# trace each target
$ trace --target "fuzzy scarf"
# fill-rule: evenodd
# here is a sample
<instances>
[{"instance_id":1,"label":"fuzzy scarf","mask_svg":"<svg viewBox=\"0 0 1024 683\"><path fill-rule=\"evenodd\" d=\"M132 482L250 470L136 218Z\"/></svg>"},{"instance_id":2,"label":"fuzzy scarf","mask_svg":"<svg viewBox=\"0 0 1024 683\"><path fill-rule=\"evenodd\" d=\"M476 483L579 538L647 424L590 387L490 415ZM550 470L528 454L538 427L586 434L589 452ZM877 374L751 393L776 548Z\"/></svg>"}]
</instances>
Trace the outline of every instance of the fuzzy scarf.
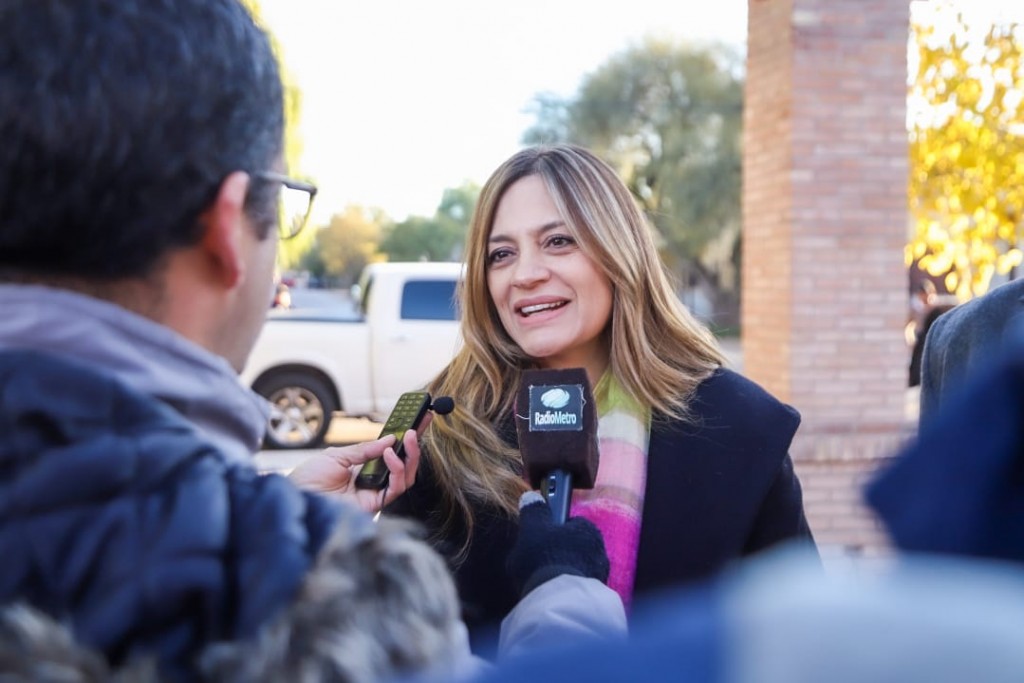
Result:
<instances>
[{"instance_id":1,"label":"fuzzy scarf","mask_svg":"<svg viewBox=\"0 0 1024 683\"><path fill-rule=\"evenodd\" d=\"M647 452L650 433L650 411L628 394L610 372L606 372L593 391L597 403L600 462L593 490L574 490L570 514L588 519L602 532L611 567L608 585L618 593L628 611L632 600L646 481Z\"/></svg>"}]
</instances>

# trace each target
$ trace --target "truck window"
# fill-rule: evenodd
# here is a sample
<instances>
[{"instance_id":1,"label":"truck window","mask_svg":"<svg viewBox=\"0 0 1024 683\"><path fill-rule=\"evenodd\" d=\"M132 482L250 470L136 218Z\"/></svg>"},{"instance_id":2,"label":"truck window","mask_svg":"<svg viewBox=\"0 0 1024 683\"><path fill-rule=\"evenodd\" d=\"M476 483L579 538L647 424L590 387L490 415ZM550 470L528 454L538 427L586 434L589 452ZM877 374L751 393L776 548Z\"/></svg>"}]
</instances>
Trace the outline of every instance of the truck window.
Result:
<instances>
[{"instance_id":1,"label":"truck window","mask_svg":"<svg viewBox=\"0 0 1024 683\"><path fill-rule=\"evenodd\" d=\"M445 320L449 321L458 319L458 312L455 296L456 280L410 280L404 283L401 304L401 320Z\"/></svg>"}]
</instances>

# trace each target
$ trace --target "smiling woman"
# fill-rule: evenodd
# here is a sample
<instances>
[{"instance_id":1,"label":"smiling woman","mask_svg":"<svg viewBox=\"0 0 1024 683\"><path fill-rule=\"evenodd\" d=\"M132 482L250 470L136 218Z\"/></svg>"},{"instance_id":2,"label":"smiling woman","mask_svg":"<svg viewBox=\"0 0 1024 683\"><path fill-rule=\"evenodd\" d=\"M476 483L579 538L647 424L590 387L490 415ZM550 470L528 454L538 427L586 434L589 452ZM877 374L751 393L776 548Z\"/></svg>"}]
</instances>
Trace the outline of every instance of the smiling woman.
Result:
<instances>
[{"instance_id":1,"label":"smiling woman","mask_svg":"<svg viewBox=\"0 0 1024 683\"><path fill-rule=\"evenodd\" d=\"M585 367L596 401L600 458L594 489L573 491L570 515L588 519L600 529L612 565L608 583L626 603L665 586L704 579L737 559L791 538L813 543L788 449L800 419L796 412L729 368L712 334L682 306L658 256L650 228L625 185L604 161L579 146L562 145L524 149L501 164L483 187L468 235L464 285L461 293L463 348L427 389L433 393L459 397L456 412L436 422L424 443L423 459L415 486L386 510L425 521L438 548L452 560L475 648L485 653L489 634L515 602L516 594L505 562L517 532L516 500L525 487L513 403L526 369Z\"/></svg>"},{"instance_id":2,"label":"smiling woman","mask_svg":"<svg viewBox=\"0 0 1024 683\"><path fill-rule=\"evenodd\" d=\"M576 367L586 367L591 384L597 384L609 361L608 339L603 333L611 316L612 286L610 279L581 248L568 225L561 219L559 210L540 175L528 175L511 184L499 204L489 240L487 286L505 332L539 367L554 369Z\"/></svg>"}]
</instances>

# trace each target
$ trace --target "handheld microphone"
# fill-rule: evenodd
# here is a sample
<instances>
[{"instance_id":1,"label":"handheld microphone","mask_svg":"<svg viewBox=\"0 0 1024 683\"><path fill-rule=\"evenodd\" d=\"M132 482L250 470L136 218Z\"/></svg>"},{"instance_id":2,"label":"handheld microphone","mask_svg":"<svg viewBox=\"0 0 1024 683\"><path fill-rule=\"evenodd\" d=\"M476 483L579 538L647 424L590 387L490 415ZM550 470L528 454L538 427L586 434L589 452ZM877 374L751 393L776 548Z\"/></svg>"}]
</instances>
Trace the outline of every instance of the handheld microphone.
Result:
<instances>
[{"instance_id":1,"label":"handheld microphone","mask_svg":"<svg viewBox=\"0 0 1024 683\"><path fill-rule=\"evenodd\" d=\"M453 398L446 396L438 397L432 400L430 394L425 391L413 391L402 394L381 430L381 436L393 434L395 438L394 451L400 459L405 460L405 454L402 440L407 430L418 428L427 412L432 411L437 414L444 415L452 412L455 406ZM365 489L386 490L389 482L389 471L381 458L376 458L366 462L360 470L355 479L356 488Z\"/></svg>"},{"instance_id":2,"label":"handheld microphone","mask_svg":"<svg viewBox=\"0 0 1024 683\"><path fill-rule=\"evenodd\" d=\"M558 370L527 370L523 372L516 404L516 425L520 449L528 481L533 489L540 489L550 505L555 523L562 524L567 520L573 488L593 488L599 464L596 409L585 368L573 368Z\"/></svg>"},{"instance_id":3,"label":"handheld microphone","mask_svg":"<svg viewBox=\"0 0 1024 683\"><path fill-rule=\"evenodd\" d=\"M446 415L450 413L454 410L455 404L453 398L446 396L442 396L434 399L430 408L435 414Z\"/></svg>"}]
</instances>

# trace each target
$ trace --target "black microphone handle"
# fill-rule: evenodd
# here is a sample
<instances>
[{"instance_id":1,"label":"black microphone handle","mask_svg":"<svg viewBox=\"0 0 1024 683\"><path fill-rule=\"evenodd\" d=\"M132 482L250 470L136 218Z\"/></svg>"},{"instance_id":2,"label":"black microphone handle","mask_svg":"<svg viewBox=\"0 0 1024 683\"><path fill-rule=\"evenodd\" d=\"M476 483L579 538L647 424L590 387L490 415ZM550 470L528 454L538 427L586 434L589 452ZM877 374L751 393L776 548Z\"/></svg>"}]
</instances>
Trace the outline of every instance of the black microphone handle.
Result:
<instances>
[{"instance_id":1,"label":"black microphone handle","mask_svg":"<svg viewBox=\"0 0 1024 683\"><path fill-rule=\"evenodd\" d=\"M557 524L564 524L568 518L572 492L572 474L564 469L557 469L548 473L544 482L544 488L542 492L552 511L553 520Z\"/></svg>"}]
</instances>

